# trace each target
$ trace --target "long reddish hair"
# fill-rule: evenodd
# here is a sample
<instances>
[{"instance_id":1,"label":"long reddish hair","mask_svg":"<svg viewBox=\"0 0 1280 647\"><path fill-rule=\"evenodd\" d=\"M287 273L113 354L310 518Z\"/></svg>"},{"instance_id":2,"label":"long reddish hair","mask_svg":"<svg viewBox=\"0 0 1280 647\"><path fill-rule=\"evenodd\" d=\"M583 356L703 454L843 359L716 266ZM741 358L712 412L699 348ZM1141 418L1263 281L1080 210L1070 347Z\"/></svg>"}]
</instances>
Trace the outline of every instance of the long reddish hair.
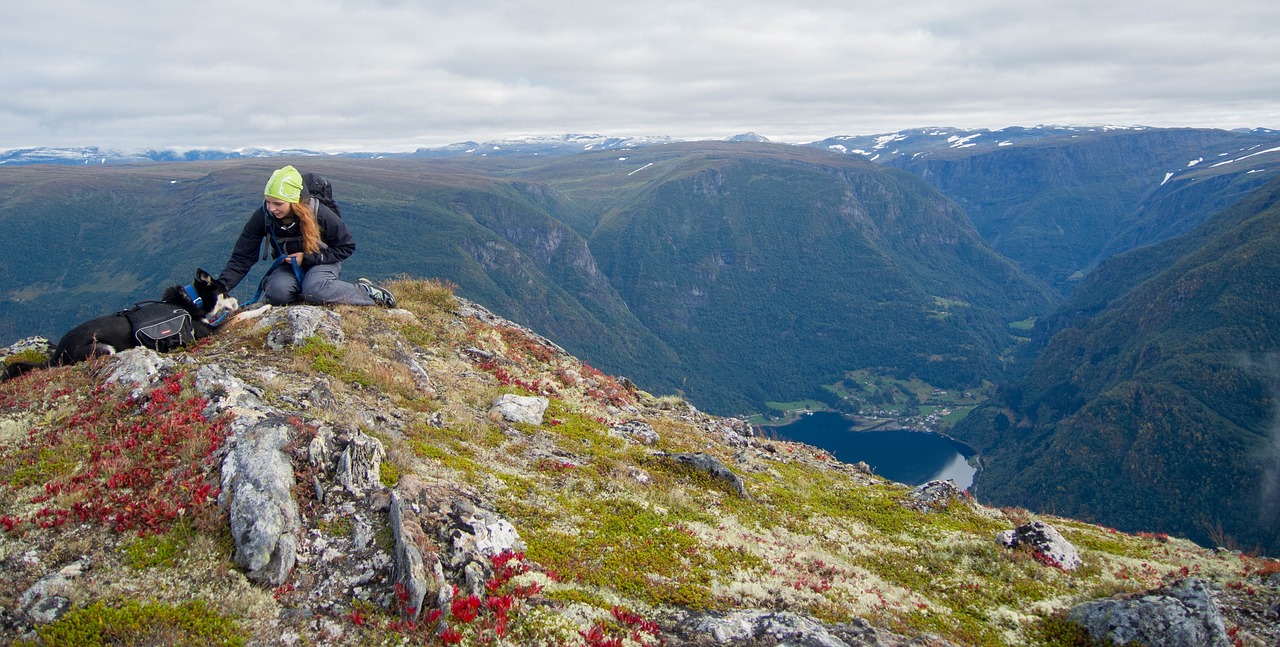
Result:
<instances>
[{"instance_id":1,"label":"long reddish hair","mask_svg":"<svg viewBox=\"0 0 1280 647\"><path fill-rule=\"evenodd\" d=\"M315 214L311 209L310 200L301 200L297 203L291 203L291 213L298 219L305 253L315 253L320 251L321 238Z\"/></svg>"}]
</instances>

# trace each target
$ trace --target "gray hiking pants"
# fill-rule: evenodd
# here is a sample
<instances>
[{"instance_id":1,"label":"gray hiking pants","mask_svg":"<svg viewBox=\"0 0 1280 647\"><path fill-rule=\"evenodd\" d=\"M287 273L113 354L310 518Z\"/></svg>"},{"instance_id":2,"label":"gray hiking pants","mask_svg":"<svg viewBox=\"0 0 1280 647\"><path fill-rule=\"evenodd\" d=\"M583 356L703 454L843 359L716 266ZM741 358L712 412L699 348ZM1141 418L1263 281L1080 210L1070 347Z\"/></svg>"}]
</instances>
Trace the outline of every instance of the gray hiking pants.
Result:
<instances>
[{"instance_id":1,"label":"gray hiking pants","mask_svg":"<svg viewBox=\"0 0 1280 647\"><path fill-rule=\"evenodd\" d=\"M341 263L325 264L313 266L306 271L300 287L291 267L288 263L283 263L268 275L264 297L267 303L274 305L287 305L300 301L316 305L338 304L368 306L376 304L361 286L339 280Z\"/></svg>"}]
</instances>

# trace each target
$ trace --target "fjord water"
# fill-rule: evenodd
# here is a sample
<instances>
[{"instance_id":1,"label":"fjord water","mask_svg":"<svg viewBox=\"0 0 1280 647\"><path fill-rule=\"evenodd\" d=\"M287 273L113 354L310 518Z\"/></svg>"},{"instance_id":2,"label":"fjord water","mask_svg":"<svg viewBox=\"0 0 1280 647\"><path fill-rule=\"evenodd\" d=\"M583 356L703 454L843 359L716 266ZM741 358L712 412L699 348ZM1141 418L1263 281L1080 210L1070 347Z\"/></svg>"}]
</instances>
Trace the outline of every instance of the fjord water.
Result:
<instances>
[{"instance_id":1,"label":"fjord water","mask_svg":"<svg viewBox=\"0 0 1280 647\"><path fill-rule=\"evenodd\" d=\"M966 446L939 434L906 430L852 431L853 423L840 414L832 412L813 412L787 425L765 427L780 439L806 443L825 450L844 463L865 462L873 468L876 474L897 482L916 485L939 479L950 479L965 490L971 485L976 471L965 459L973 451Z\"/></svg>"}]
</instances>

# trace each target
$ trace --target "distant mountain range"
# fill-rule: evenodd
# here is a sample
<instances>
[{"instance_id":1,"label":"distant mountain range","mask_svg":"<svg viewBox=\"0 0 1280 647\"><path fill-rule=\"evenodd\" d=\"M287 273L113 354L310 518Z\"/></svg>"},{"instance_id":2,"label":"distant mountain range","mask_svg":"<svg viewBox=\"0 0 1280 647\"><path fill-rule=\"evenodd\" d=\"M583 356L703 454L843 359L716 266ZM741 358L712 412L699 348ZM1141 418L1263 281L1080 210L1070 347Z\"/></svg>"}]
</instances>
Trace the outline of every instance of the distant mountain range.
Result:
<instances>
[{"instance_id":1,"label":"distant mountain range","mask_svg":"<svg viewBox=\"0 0 1280 647\"><path fill-rule=\"evenodd\" d=\"M0 151L0 165L59 164L77 165L197 161L275 157L427 158L466 156L562 155L595 151L622 150L687 141L665 136L606 136L595 134L566 134L557 136L528 136L482 142L466 141L433 148L420 148L412 152L359 151L332 153L306 149L277 150L253 147L232 149L205 148L184 150L164 149L121 150L92 147L55 148L51 147L20 148ZM1055 138L1088 136L1101 132L1139 132L1164 130L1144 127L1098 126L1038 126L1033 128L1013 127L996 130L929 127L873 135L835 136L801 145L844 154L857 154L882 163L898 158L916 159L949 150L963 150L974 153ZM725 138L729 142L765 143L772 141L752 131ZM1229 132L1257 137L1273 136L1277 131L1258 128Z\"/></svg>"},{"instance_id":2,"label":"distant mountain range","mask_svg":"<svg viewBox=\"0 0 1280 647\"><path fill-rule=\"evenodd\" d=\"M479 143L468 141L435 148L420 148L412 152L355 152L333 153L303 149L272 150L260 148L222 149L195 149L183 151L147 149L130 151L92 147L68 148L36 148L14 149L0 152L0 165L60 164L71 165L100 165L157 162L182 162L277 157L408 158L435 158L468 156L491 157L519 155L565 155L593 151L624 150L644 146L677 142L670 137L609 137L598 135L567 134L560 136L532 136Z\"/></svg>"},{"instance_id":3,"label":"distant mountain range","mask_svg":"<svg viewBox=\"0 0 1280 647\"><path fill-rule=\"evenodd\" d=\"M1262 129L1231 131L1208 129L1044 129L1006 129L998 132L939 130L894 134L880 151L866 150L876 162L901 168L923 179L957 202L991 246L1066 296L1096 264L1119 252L1164 240L1190 230L1212 214L1264 184L1280 172L1280 132Z\"/></svg>"},{"instance_id":4,"label":"distant mountain range","mask_svg":"<svg viewBox=\"0 0 1280 647\"><path fill-rule=\"evenodd\" d=\"M791 147L814 148L905 170L929 183L961 206L988 245L1049 285L1065 297L1096 264L1120 252L1188 232L1212 213L1262 185L1280 170L1280 131L1262 128L1236 130L1099 126L1036 126L994 130L928 127L874 135L838 136ZM96 166L123 164L261 159L266 158L359 159L550 158L597 152L624 152L675 144L712 144L716 142L684 142L668 137L611 137L600 135L570 134L555 136L530 136L478 143L470 141L406 152L353 152L332 154L309 150L217 149L117 151L91 147L17 149L0 153L0 167L45 164ZM768 139L750 131L722 140L734 144L771 143Z\"/></svg>"},{"instance_id":5,"label":"distant mountain range","mask_svg":"<svg viewBox=\"0 0 1280 647\"><path fill-rule=\"evenodd\" d=\"M1280 132L1265 130L1041 127L982 131L930 128L876 136L833 138L805 145L775 144L749 133L719 142L570 136L458 145L399 154L350 156L239 151L229 158L114 164L94 148L65 155L61 164L8 164L0 173L0 220L9 253L0 258L0 342L37 332L55 337L79 319L121 308L189 278L193 264L218 271L271 169L287 162L330 176L360 249L343 271L351 277L435 277L454 283L458 293L546 335L572 352L653 392L682 392L707 412L733 414L762 410L767 401L839 400L824 387L861 368L956 388L987 381L1004 385L998 398L954 431L989 459L976 490L993 501L1068 512L1125 529L1178 532L1205 541L1214 534L1280 553L1264 492L1280 490L1271 425L1277 405L1274 287L1280 284L1274 205L1280 180Z\"/></svg>"}]
</instances>

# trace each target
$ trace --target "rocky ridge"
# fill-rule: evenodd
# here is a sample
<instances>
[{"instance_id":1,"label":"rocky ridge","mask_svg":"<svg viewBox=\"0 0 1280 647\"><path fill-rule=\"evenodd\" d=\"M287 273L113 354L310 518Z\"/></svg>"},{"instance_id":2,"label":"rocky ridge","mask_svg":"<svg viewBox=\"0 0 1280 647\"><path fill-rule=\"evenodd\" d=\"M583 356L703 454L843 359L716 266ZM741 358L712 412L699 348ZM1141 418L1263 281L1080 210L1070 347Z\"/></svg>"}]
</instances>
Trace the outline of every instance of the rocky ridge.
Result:
<instances>
[{"instance_id":1,"label":"rocky ridge","mask_svg":"<svg viewBox=\"0 0 1280 647\"><path fill-rule=\"evenodd\" d=\"M59 645L93 635L108 643L186 642L204 644L524 644L557 645L949 645L1080 644L1092 638L1167 644L1275 645L1280 636L1280 564L1160 535L1128 535L1078 521L982 506L947 482L911 488L835 460L816 448L761 437L744 421L707 416L675 397L655 397L585 365L548 340L459 298L432 281L395 283L402 310L296 307L272 310L178 354L127 351L100 361L35 373L0 385L0 631L5 640Z\"/></svg>"}]
</instances>

